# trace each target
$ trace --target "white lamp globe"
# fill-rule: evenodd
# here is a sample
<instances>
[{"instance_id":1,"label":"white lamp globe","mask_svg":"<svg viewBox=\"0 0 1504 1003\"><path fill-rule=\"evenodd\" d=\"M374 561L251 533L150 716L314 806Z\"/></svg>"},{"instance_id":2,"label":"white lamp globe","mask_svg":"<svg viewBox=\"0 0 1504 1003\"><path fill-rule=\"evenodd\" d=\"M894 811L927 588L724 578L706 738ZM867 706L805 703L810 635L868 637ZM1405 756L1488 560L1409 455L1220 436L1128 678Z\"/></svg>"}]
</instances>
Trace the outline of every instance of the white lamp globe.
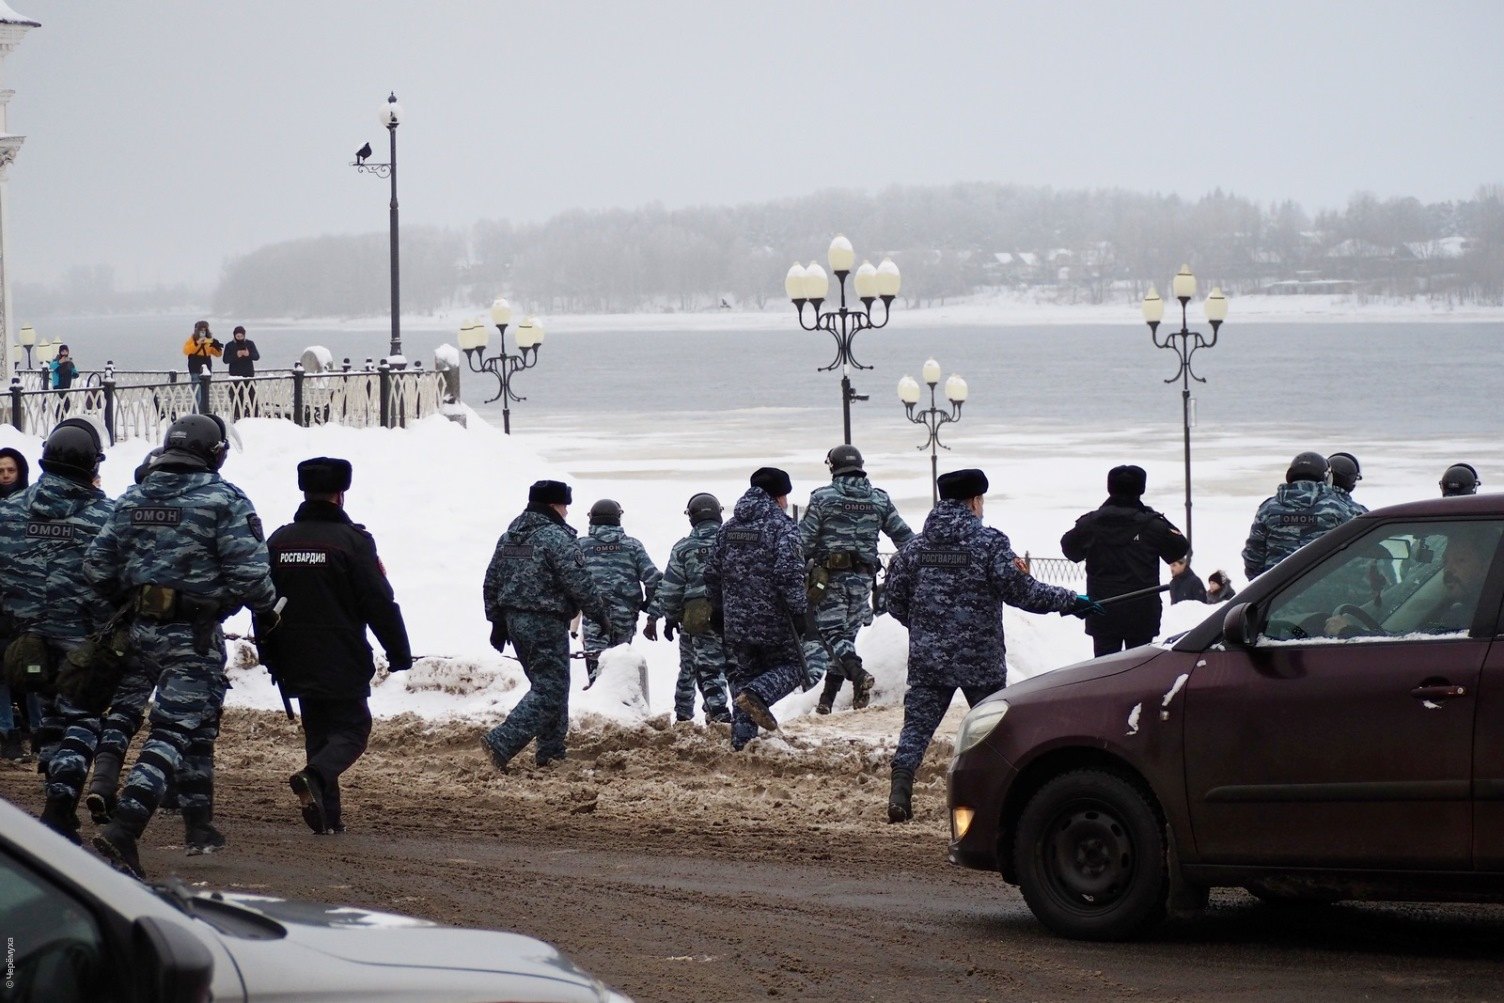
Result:
<instances>
[{"instance_id":1,"label":"white lamp globe","mask_svg":"<svg viewBox=\"0 0 1504 1003\"><path fill-rule=\"evenodd\" d=\"M958 375L953 374L946 382L945 389L946 398L953 403L958 404L964 403L967 399L968 389L966 381Z\"/></svg>"},{"instance_id":2,"label":"white lamp globe","mask_svg":"<svg viewBox=\"0 0 1504 1003\"><path fill-rule=\"evenodd\" d=\"M896 297L900 288L901 276L897 265L889 258L884 258L877 269L877 291L879 296L886 297Z\"/></svg>"},{"instance_id":3,"label":"white lamp globe","mask_svg":"<svg viewBox=\"0 0 1504 1003\"><path fill-rule=\"evenodd\" d=\"M905 375L898 383L898 397L906 405L912 406L919 402L921 392L919 384L911 376Z\"/></svg>"},{"instance_id":4,"label":"white lamp globe","mask_svg":"<svg viewBox=\"0 0 1504 1003\"><path fill-rule=\"evenodd\" d=\"M933 386L939 382L942 372L941 366L935 358L930 358L924 364L922 368L922 379L928 385Z\"/></svg>"},{"instance_id":5,"label":"white lamp globe","mask_svg":"<svg viewBox=\"0 0 1504 1003\"><path fill-rule=\"evenodd\" d=\"M493 325L502 326L509 324L512 316L512 308L505 298L499 297L494 300L489 312Z\"/></svg>"},{"instance_id":6,"label":"white lamp globe","mask_svg":"<svg viewBox=\"0 0 1504 1003\"><path fill-rule=\"evenodd\" d=\"M839 233L832 241L828 249L827 259L832 272L849 272L854 262L854 250L850 240Z\"/></svg>"}]
</instances>

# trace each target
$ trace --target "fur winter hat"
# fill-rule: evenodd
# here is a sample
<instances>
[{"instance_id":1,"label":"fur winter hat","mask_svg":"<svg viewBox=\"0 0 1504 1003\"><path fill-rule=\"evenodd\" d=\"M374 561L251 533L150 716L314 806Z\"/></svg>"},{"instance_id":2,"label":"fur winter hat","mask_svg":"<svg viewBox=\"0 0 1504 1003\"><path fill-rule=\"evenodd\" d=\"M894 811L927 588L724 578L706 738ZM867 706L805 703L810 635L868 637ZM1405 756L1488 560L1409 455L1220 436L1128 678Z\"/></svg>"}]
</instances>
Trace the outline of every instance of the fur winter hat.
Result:
<instances>
[{"instance_id":1,"label":"fur winter hat","mask_svg":"<svg viewBox=\"0 0 1504 1003\"><path fill-rule=\"evenodd\" d=\"M968 468L939 475L937 482L940 498L944 500L957 500L962 501L985 494L989 488L989 482L984 472L976 468Z\"/></svg>"},{"instance_id":2,"label":"fur winter hat","mask_svg":"<svg viewBox=\"0 0 1504 1003\"><path fill-rule=\"evenodd\" d=\"M297 468L299 489L305 493L320 494L336 494L348 490L352 482L352 466L348 460L326 457L315 457L300 462Z\"/></svg>"},{"instance_id":3,"label":"fur winter hat","mask_svg":"<svg viewBox=\"0 0 1504 1003\"><path fill-rule=\"evenodd\" d=\"M1109 495L1138 499L1146 491L1147 480L1146 470L1136 465L1121 465L1111 469L1107 476L1107 488Z\"/></svg>"},{"instance_id":4,"label":"fur winter hat","mask_svg":"<svg viewBox=\"0 0 1504 1003\"><path fill-rule=\"evenodd\" d=\"M751 474L750 485L762 489L773 498L786 496L792 492L792 483L788 473L781 469L774 467L763 467Z\"/></svg>"},{"instance_id":5,"label":"fur winter hat","mask_svg":"<svg viewBox=\"0 0 1504 1003\"><path fill-rule=\"evenodd\" d=\"M531 485L528 499L530 504L563 505L572 505L572 490L569 485L562 482L551 480L538 480Z\"/></svg>"}]
</instances>

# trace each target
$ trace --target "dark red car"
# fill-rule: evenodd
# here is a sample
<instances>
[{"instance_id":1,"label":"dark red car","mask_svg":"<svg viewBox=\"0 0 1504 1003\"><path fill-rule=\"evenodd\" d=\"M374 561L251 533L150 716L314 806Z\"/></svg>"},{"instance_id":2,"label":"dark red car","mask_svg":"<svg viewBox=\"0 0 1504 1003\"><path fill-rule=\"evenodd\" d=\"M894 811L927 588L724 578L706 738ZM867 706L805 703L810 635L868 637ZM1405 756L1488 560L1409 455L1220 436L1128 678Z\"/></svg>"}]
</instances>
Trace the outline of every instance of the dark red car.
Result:
<instances>
[{"instance_id":1,"label":"dark red car","mask_svg":"<svg viewBox=\"0 0 1504 1003\"><path fill-rule=\"evenodd\" d=\"M1319 539L1250 583L1231 607L1212 607L1208 620L1167 646L1150 645L1050 672L1008 688L974 708L963 723L949 777L952 863L1001 872L1048 928L1072 938L1118 939L1140 932L1167 912L1198 908L1213 886L1241 886L1266 899L1504 900L1504 641L1497 642L1504 591L1504 494L1428 500L1374 511Z\"/></svg>"}]
</instances>

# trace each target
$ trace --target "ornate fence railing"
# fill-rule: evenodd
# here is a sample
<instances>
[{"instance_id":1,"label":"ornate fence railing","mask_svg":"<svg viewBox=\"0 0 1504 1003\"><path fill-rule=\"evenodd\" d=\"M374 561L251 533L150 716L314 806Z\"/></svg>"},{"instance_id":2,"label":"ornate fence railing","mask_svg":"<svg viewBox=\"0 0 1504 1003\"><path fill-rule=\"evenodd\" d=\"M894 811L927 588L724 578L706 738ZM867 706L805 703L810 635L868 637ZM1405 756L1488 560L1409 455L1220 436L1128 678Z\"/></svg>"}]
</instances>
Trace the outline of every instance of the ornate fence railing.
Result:
<instances>
[{"instance_id":1,"label":"ornate fence railing","mask_svg":"<svg viewBox=\"0 0 1504 1003\"><path fill-rule=\"evenodd\" d=\"M69 390L46 389L45 371L20 370L11 378L9 422L20 430L43 434L66 417L96 416L108 432L112 443L124 439L160 439L168 425L181 415L195 413L216 414L231 421L254 417L290 420L299 425L339 424L360 427L403 427L440 411L441 405L458 395L451 374L422 368L394 369L385 361L359 370L307 372L302 365L245 378L160 371L118 371L111 368L81 373Z\"/></svg>"}]
</instances>

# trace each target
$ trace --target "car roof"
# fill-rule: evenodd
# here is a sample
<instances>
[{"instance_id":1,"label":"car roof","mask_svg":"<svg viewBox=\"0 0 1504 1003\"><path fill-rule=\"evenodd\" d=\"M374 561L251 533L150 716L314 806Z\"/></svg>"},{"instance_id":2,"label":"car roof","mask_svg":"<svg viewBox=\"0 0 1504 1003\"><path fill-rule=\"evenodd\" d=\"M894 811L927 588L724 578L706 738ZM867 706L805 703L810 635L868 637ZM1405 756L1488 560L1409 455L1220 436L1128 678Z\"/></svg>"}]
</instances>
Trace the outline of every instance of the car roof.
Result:
<instances>
[{"instance_id":1,"label":"car roof","mask_svg":"<svg viewBox=\"0 0 1504 1003\"><path fill-rule=\"evenodd\" d=\"M1376 509L1368 513L1368 518L1473 516L1482 517L1504 517L1504 493L1492 493L1450 497L1432 497Z\"/></svg>"}]
</instances>

